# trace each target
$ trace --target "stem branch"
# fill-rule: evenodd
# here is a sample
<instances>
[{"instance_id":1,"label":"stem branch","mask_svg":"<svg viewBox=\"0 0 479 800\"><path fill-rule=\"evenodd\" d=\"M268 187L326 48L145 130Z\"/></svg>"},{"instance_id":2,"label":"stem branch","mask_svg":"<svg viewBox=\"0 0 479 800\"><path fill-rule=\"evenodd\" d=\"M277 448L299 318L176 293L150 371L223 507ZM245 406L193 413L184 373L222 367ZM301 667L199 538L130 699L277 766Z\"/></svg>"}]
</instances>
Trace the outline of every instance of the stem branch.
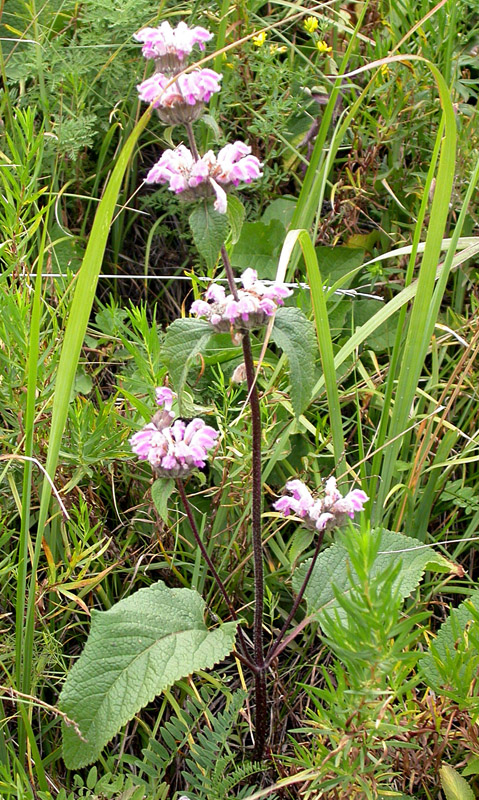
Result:
<instances>
[{"instance_id":1,"label":"stem branch","mask_svg":"<svg viewBox=\"0 0 479 800\"><path fill-rule=\"evenodd\" d=\"M297 595L290 612L276 640L269 650L266 659L266 665L268 666L274 658L281 642L288 629L301 602L305 591L318 557L325 533L324 528L319 534L314 553L304 579L301 587Z\"/></svg>"},{"instance_id":2,"label":"stem branch","mask_svg":"<svg viewBox=\"0 0 479 800\"><path fill-rule=\"evenodd\" d=\"M200 549L202 555L225 601L232 618L238 622L238 617L224 585L201 539L184 487L183 481L177 477L176 484L184 507L195 539ZM241 627L238 624L238 634L241 646L247 662L251 663L248 658L246 644Z\"/></svg>"}]
</instances>

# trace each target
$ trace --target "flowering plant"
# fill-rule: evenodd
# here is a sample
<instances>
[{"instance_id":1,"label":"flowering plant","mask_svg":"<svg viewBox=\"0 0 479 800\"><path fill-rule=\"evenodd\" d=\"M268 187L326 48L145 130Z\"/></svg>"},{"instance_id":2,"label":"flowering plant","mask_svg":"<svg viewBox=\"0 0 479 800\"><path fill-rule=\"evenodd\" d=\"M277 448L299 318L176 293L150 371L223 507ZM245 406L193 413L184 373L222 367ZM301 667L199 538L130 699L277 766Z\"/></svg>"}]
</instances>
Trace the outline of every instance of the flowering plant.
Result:
<instances>
[{"instance_id":1,"label":"flowering plant","mask_svg":"<svg viewBox=\"0 0 479 800\"><path fill-rule=\"evenodd\" d=\"M143 45L143 56L155 61L156 73L138 85L140 99L152 104L164 124L184 124L189 144L165 150L146 176L146 184L167 184L169 189L191 202L200 201L190 217L195 241L205 243L209 267L216 268L220 251L227 287L216 281L191 306L191 316L172 322L162 343L162 358L177 393L179 408L190 357L199 355L203 342L213 334L234 330L236 343L241 343L243 363L239 369L247 381L252 460L248 460L251 478L251 537L254 580L253 643L246 635L234 603L215 566L211 545L203 542L206 528L199 526L184 485L196 470L204 468L220 434L199 417L187 420L173 413L175 396L167 385L156 388L157 412L130 439L131 449L140 461L148 463L167 498L176 487L197 548L227 608L230 620L209 631L204 624L205 607L197 592L155 584L122 601L101 618L84 661L88 666L104 643L99 632L102 623L108 632L111 618L123 624L124 659L112 655L105 673L99 665L106 691L94 695L95 709L73 707L71 687L83 668L81 656L71 674L75 676L66 683L63 695L64 710L83 721L78 729L96 739L84 746L74 731L66 734L70 749L69 766L84 766L129 717L120 709L112 723L110 711L119 705L115 692L118 683L122 698L128 696L128 713L134 713L168 685L198 669L211 668L233 650L236 635L235 657L247 667L254 683L255 758L262 759L268 735L267 684L268 669L283 647L297 635L298 627L289 632L321 549L325 531L345 523L363 509L368 496L358 488L342 496L333 477L326 482L324 496L316 500L300 479L287 482L286 493L273 507L287 518L294 515L316 532L314 555L282 627L268 648L264 642L264 598L265 592L262 523L263 484L262 463L262 418L251 334L273 320L268 332L290 361L291 375L300 363L305 384L314 373L317 344L312 323L297 307L282 307L293 291L284 282L260 280L257 271L250 266L244 270L238 287L226 243L233 205L245 212L238 200L230 204L226 191L243 183L249 184L262 176L262 165L248 144L238 140L223 147L215 154L211 149L200 155L192 124L203 113L204 105L220 88L221 75L211 69L189 70L185 60L196 44L202 50L212 34L200 27L190 28L181 22L174 30L167 21L156 28L145 28L135 36ZM309 401L307 391L295 395L292 388L291 403L298 418ZM110 631L115 647L118 628Z\"/></svg>"}]
</instances>

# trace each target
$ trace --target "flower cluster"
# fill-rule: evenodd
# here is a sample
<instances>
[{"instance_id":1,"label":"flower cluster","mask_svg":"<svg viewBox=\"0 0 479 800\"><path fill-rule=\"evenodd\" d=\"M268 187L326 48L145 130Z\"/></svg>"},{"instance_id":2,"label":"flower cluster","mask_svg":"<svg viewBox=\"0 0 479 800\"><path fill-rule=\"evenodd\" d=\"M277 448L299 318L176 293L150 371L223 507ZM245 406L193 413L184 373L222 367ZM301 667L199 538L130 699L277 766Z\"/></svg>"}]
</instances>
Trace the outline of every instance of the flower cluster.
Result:
<instances>
[{"instance_id":1,"label":"flower cluster","mask_svg":"<svg viewBox=\"0 0 479 800\"><path fill-rule=\"evenodd\" d=\"M199 46L200 50L205 50L205 42L209 41L213 35L203 27L197 26L190 28L182 21L173 29L167 20L156 28L146 27L133 36L138 41L143 43L142 52L145 59L154 59L159 70L164 72L181 70L184 57L190 54L195 44Z\"/></svg>"},{"instance_id":2,"label":"flower cluster","mask_svg":"<svg viewBox=\"0 0 479 800\"><path fill-rule=\"evenodd\" d=\"M362 490L354 489L343 497L337 488L336 478L329 478L325 484L325 493L323 498L315 500L306 485L301 481L297 479L287 482L285 488L290 494L282 497L272 506L286 517L292 513L301 518L306 526L320 531L334 528L343 525L347 517L353 519L355 513L363 510L364 505L369 498Z\"/></svg>"},{"instance_id":3,"label":"flower cluster","mask_svg":"<svg viewBox=\"0 0 479 800\"><path fill-rule=\"evenodd\" d=\"M154 415L152 421L131 437L130 442L133 452L137 454L140 460L148 460L157 474L162 477L186 477L196 468L205 467L208 452L214 445L219 433L199 418L195 418L188 422L180 418L174 419L174 414L171 410L173 401L173 393L166 387L161 387L156 390L157 404L163 408Z\"/></svg>"},{"instance_id":4,"label":"flower cluster","mask_svg":"<svg viewBox=\"0 0 479 800\"><path fill-rule=\"evenodd\" d=\"M178 194L183 193L184 199L194 199L200 196L216 196L214 208L221 213L227 213L227 197L223 186L238 185L240 181L247 183L262 175L261 164L257 158L251 154L251 147L237 140L234 144L228 144L220 150L216 156L211 150L196 161L190 151L185 145L179 145L175 150L167 149L156 164L150 170L146 178L146 183L168 183L171 190Z\"/></svg>"},{"instance_id":5,"label":"flower cluster","mask_svg":"<svg viewBox=\"0 0 479 800\"><path fill-rule=\"evenodd\" d=\"M283 304L284 298L290 295L291 291L285 284L279 283L266 284L258 280L256 271L250 268L243 273L241 280L244 288L238 290L238 300L234 298L232 294L227 294L224 286L213 283L208 287L203 300L195 300L191 307L191 312L199 317L205 317L217 332L226 332L233 328L239 330L247 330L263 326L275 312L278 306Z\"/></svg>"},{"instance_id":6,"label":"flower cluster","mask_svg":"<svg viewBox=\"0 0 479 800\"><path fill-rule=\"evenodd\" d=\"M210 69L200 69L187 74L182 74L174 81L168 76L160 72L157 72L137 86L140 99L153 105L162 121L168 124L176 124L189 123L199 118L203 110L203 104L209 101L213 94L220 91L220 85L221 75Z\"/></svg>"}]
</instances>

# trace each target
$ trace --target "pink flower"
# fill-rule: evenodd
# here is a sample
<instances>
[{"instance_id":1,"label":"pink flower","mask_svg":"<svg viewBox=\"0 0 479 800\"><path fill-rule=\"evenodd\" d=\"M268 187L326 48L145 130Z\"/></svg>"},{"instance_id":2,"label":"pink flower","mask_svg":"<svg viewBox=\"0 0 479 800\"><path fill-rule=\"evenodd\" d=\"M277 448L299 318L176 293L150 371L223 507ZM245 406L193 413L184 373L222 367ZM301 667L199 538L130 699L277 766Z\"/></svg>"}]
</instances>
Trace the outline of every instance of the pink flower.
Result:
<instances>
[{"instance_id":1,"label":"pink flower","mask_svg":"<svg viewBox=\"0 0 479 800\"><path fill-rule=\"evenodd\" d=\"M146 183L168 183L170 190L183 194L186 199L201 197L215 196L215 209L221 213L226 213L227 205L227 196L223 185L227 188L232 185L237 186L240 181L248 182L262 175L261 164L257 158L251 154L251 148L240 141L227 145L216 155L210 150L198 160L194 159L189 149L182 145L173 150L166 150L149 172L146 179ZM158 97L157 80L150 84L146 80L139 88L148 84L142 92L142 99L152 102ZM168 88L158 101L164 106L168 105ZM183 99L186 104L188 95L186 93ZM179 104L173 109L180 109ZM276 298L268 296L272 301ZM183 77L191 76L180 76L178 82ZM167 95L167 100L162 99ZM213 72L204 70L201 72Z\"/></svg>"},{"instance_id":2,"label":"pink flower","mask_svg":"<svg viewBox=\"0 0 479 800\"><path fill-rule=\"evenodd\" d=\"M244 289L238 289L238 301L231 294L227 295L223 286L212 283L208 288L203 299L194 301L189 311L196 316L206 318L211 325L219 332L224 332L234 328L241 330L257 328L263 326L283 302L283 298L292 294L291 290L283 284L278 283L268 284L258 281L256 271L249 267L243 274L241 279Z\"/></svg>"},{"instance_id":3,"label":"pink flower","mask_svg":"<svg viewBox=\"0 0 479 800\"><path fill-rule=\"evenodd\" d=\"M130 438L130 442L133 452L137 454L140 460L148 460L157 474L163 477L185 477L195 469L205 466L208 452L214 445L219 433L198 417L187 423L181 418L174 419L174 414L171 410L174 397L173 392L166 386L156 388L157 403L161 409L154 415L152 420Z\"/></svg>"},{"instance_id":4,"label":"pink flower","mask_svg":"<svg viewBox=\"0 0 479 800\"><path fill-rule=\"evenodd\" d=\"M209 451L215 444L218 434L216 430L206 424L203 420L196 418L188 423L181 419L176 419L172 425L158 427L154 419L130 438L131 447L141 460L148 460L157 474L163 477L184 477L188 475L196 468L204 467Z\"/></svg>"},{"instance_id":5,"label":"pink flower","mask_svg":"<svg viewBox=\"0 0 479 800\"><path fill-rule=\"evenodd\" d=\"M219 92L222 75L210 69L200 69L187 74L180 74L174 81L170 76L160 72L155 73L137 86L140 100L153 104L163 122L170 124L178 124L192 122L200 116L203 110L203 104L209 101L214 93Z\"/></svg>"},{"instance_id":6,"label":"pink flower","mask_svg":"<svg viewBox=\"0 0 479 800\"><path fill-rule=\"evenodd\" d=\"M300 480L289 481L285 487L289 495L284 495L273 504L274 509L287 516L292 513L301 518L306 526L320 531L344 525L347 516L353 519L355 513L363 510L365 504L369 498L362 490L354 489L343 497L337 488L336 480L332 477L326 481L324 497L315 501L306 485Z\"/></svg>"},{"instance_id":7,"label":"pink flower","mask_svg":"<svg viewBox=\"0 0 479 800\"><path fill-rule=\"evenodd\" d=\"M143 43L142 53L146 59L156 59L160 68L170 64L174 66L175 61L180 65L186 55L189 55L196 43L203 52L205 48L205 42L209 41L213 35L203 27L197 26L190 28L182 21L173 29L168 21L164 21L158 28L146 27L133 36L136 40Z\"/></svg>"}]
</instances>

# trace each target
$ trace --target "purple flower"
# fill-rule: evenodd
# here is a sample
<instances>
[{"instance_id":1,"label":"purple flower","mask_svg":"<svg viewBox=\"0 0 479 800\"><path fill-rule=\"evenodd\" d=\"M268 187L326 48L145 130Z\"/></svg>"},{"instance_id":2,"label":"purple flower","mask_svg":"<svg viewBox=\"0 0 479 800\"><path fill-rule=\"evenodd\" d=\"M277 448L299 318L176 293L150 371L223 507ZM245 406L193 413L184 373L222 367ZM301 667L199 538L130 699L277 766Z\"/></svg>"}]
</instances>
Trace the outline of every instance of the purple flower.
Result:
<instances>
[{"instance_id":1,"label":"purple flower","mask_svg":"<svg viewBox=\"0 0 479 800\"><path fill-rule=\"evenodd\" d=\"M203 299L194 301L190 309L191 313L197 316L206 318L216 331L224 332L234 328L241 330L257 328L263 326L283 302L283 298L293 293L288 287L281 283L266 284L258 280L256 271L249 267L243 274L241 279L244 289L238 289L238 301L230 294L226 295L224 286L212 283L208 288Z\"/></svg>"},{"instance_id":2,"label":"purple flower","mask_svg":"<svg viewBox=\"0 0 479 800\"><path fill-rule=\"evenodd\" d=\"M293 513L300 518L307 527L316 529L320 531L344 525L347 516L353 519L355 513L363 510L365 504L369 498L362 490L354 489L343 497L337 488L336 480L330 477L325 484L324 498L315 500L306 485L298 479L286 483L285 489L290 495L286 494L273 504L274 509L287 516Z\"/></svg>"},{"instance_id":3,"label":"purple flower","mask_svg":"<svg viewBox=\"0 0 479 800\"><path fill-rule=\"evenodd\" d=\"M209 101L214 93L219 92L222 75L210 69L200 69L187 74L181 74L174 80L169 76L160 72L155 73L137 86L140 99L151 104L156 109L161 120L167 124L177 124L188 123L198 119L203 110L203 104Z\"/></svg>"},{"instance_id":4,"label":"purple flower","mask_svg":"<svg viewBox=\"0 0 479 800\"><path fill-rule=\"evenodd\" d=\"M168 183L171 190L177 193L184 193L185 200L200 197L215 196L215 209L221 213L226 213L227 205L227 197L224 187L237 186L241 180L248 183L262 175L260 161L251 154L251 147L238 141L233 144L229 144L220 150L217 156L210 150L196 162L188 148L183 145L178 146L175 150L166 150L149 172L146 179L146 183ZM151 102L159 97L153 84L148 84L141 98ZM166 89L164 94L158 99L162 106L166 105L163 99L170 89ZM213 72L204 69L202 72ZM145 81L140 88L149 82ZM183 77L191 76L180 76L178 81Z\"/></svg>"},{"instance_id":5,"label":"purple flower","mask_svg":"<svg viewBox=\"0 0 479 800\"><path fill-rule=\"evenodd\" d=\"M164 21L158 28L146 27L133 36L136 40L143 43L142 52L144 57L148 59L155 59L157 68L161 71L169 71L173 72L181 70L184 58L191 53L193 47L197 44L202 52L205 48L205 42L209 41L213 35L203 27L197 26L190 28L183 21L173 29L168 21Z\"/></svg>"}]
</instances>

